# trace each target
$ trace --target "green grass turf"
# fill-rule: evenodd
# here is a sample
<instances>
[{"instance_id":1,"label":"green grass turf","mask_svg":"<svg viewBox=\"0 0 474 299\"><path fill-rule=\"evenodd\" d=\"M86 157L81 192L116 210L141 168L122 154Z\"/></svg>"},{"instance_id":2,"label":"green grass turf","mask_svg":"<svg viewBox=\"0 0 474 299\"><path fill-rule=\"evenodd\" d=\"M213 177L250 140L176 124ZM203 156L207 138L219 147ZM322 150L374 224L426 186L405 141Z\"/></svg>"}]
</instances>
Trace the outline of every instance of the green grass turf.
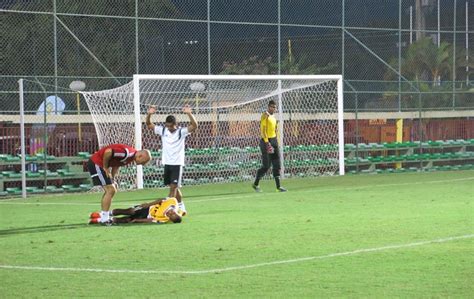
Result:
<instances>
[{"instance_id":1,"label":"green grass turf","mask_svg":"<svg viewBox=\"0 0 474 299\"><path fill-rule=\"evenodd\" d=\"M68 194L0 202L0 297L71 297L154 298L164 296L185 298L208 297L438 297L469 298L474 294L474 171L453 171L449 172L349 176L286 180L287 193L277 193L271 181L262 182L263 193L254 193L249 183L220 184L182 188L189 214L181 224L153 225L128 225L109 227L86 225L89 213L99 208L100 194ZM112 206L125 207L166 195L165 189L117 193ZM465 235L465 238L438 243L425 243L407 247L380 249L385 246L409 244ZM42 267L55 269L11 269L4 266ZM357 250L379 248L372 252L352 252ZM347 255L330 255L352 251ZM108 272L104 270L119 270L123 272ZM126 271L152 271L140 273Z\"/></svg>"}]
</instances>

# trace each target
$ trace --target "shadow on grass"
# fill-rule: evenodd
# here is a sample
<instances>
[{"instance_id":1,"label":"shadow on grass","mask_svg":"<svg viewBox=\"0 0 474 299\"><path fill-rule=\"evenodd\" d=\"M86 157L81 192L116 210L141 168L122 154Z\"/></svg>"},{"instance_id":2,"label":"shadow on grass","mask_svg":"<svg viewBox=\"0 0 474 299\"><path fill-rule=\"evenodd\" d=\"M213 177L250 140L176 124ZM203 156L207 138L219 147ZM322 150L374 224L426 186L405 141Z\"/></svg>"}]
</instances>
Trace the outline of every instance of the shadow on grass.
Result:
<instances>
[{"instance_id":1,"label":"shadow on grass","mask_svg":"<svg viewBox=\"0 0 474 299\"><path fill-rule=\"evenodd\" d=\"M107 226L97 224L79 223L73 224L63 224L42 226L32 227L18 228L14 228L10 229L0 230L0 237L3 236L23 234L48 232L61 230L76 229L92 227L106 228ZM112 225L113 228L118 226L122 227L135 226L149 226L164 225L160 223L121 223Z\"/></svg>"},{"instance_id":2,"label":"shadow on grass","mask_svg":"<svg viewBox=\"0 0 474 299\"><path fill-rule=\"evenodd\" d=\"M89 224L85 223L76 223L74 224L63 224L51 225L31 227L18 228L14 228L2 230L0 230L0 236L4 236L20 234L37 233L54 231L70 229L77 229L82 228L89 227Z\"/></svg>"}]
</instances>

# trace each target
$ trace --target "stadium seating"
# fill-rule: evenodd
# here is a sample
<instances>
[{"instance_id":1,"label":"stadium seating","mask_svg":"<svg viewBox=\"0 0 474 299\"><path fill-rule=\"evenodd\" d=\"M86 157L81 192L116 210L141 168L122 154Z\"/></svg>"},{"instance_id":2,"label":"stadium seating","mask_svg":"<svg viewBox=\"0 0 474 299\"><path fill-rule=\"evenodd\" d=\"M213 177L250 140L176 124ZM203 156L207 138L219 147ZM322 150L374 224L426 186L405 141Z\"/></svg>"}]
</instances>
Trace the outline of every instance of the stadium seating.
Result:
<instances>
[{"instance_id":1,"label":"stadium seating","mask_svg":"<svg viewBox=\"0 0 474 299\"><path fill-rule=\"evenodd\" d=\"M465 140L461 139L455 140L429 140L425 142L398 142L378 144L374 143L364 144L345 144L345 151L346 155L345 162L349 173L354 167L358 167L360 172L367 173L376 173L387 172L391 173L411 171L415 171L419 169L432 171L443 170L471 169L469 162L474 160L474 139ZM402 167L395 167L396 163L400 163Z\"/></svg>"},{"instance_id":2,"label":"stadium seating","mask_svg":"<svg viewBox=\"0 0 474 299\"><path fill-rule=\"evenodd\" d=\"M344 144L346 170L346 174L367 173L391 173L412 172L420 170L427 171L462 170L474 169L474 139L465 140L461 139L454 140L429 140L424 142L414 141L405 142ZM229 177L233 182L243 178L238 176L239 170L246 169L257 169L260 165L260 150L258 146L241 148L233 147L203 148L199 149L190 148L186 149L186 156L189 160L183 181L184 185L191 185L222 181L222 173L233 169L235 173ZM40 169L45 158L48 165L52 170L26 170L26 177L28 182L43 182L46 176L49 185L45 189L32 186L27 188L27 192L33 194L45 192L66 192L87 191L91 189L89 173L84 170L84 164L91 155L87 152L80 152L74 157L58 157L40 154L34 155L26 155L25 159L28 165L36 164ZM295 169L295 173L288 173L288 176L304 177L315 173L316 168L337 164L336 160L327 155L337 151L337 145L330 144L320 145L288 145L284 147L285 167ZM21 180L20 163L20 157L6 154L0 154L0 196L16 195L21 194L21 189L16 187ZM148 188L164 187L162 180L156 179L156 173L162 174L163 166L149 165L144 168L144 185ZM223 154L250 154L254 159L250 161L223 162L217 158ZM121 169L121 175L135 175L135 168L125 167ZM129 183L121 182L120 187L126 189L132 187ZM158 159L161 155L161 151L153 151L152 155ZM154 179L147 179L155 174ZM209 159L209 155L217 159ZM210 161L202 164L203 160ZM10 187L10 183L16 185Z\"/></svg>"},{"instance_id":3,"label":"stadium seating","mask_svg":"<svg viewBox=\"0 0 474 299\"><path fill-rule=\"evenodd\" d=\"M28 186L26 191L31 194L65 192L88 190L83 183L90 183L90 178L89 173L84 171L84 163L89 158L91 154L87 152L79 152L76 157L56 157L52 155L46 155L41 154L31 155L26 155L25 160L27 164L27 169L25 173ZM7 154L0 154L0 188L1 196L21 194L21 190L18 186L21 181L21 157ZM42 170L45 158L49 169ZM39 186L43 185L45 178L48 184L45 189ZM81 183L78 185L71 185L66 182ZM67 187L62 188L61 184Z\"/></svg>"},{"instance_id":4,"label":"stadium seating","mask_svg":"<svg viewBox=\"0 0 474 299\"><path fill-rule=\"evenodd\" d=\"M66 192L73 192L82 191L82 188L78 186L72 185L61 185L62 189Z\"/></svg>"},{"instance_id":5,"label":"stadium seating","mask_svg":"<svg viewBox=\"0 0 474 299\"><path fill-rule=\"evenodd\" d=\"M347 173L358 173L354 168L359 167L359 173L391 173L414 172L420 169L432 171L443 170L471 169L470 164L463 164L474 159L474 142L470 140L437 140L435 141L391 143L345 144ZM185 172L185 177L183 184L188 185L219 181L220 174L234 169L236 174L231 176L235 180L240 179L237 175L241 169L257 169L260 165L260 150L258 146L241 148L219 148L187 149L186 154L189 160ZM337 164L336 160L324 155L338 150L336 145L297 145L284 147L285 163L286 168L296 169L296 173L287 173L288 176L302 177L317 174L314 169L320 167ZM246 162L240 161L233 163L221 161L216 153L245 153L250 154L256 159ZM163 171L152 165L145 168L144 173L154 173ZM151 186L156 184L149 180L144 182ZM215 160L209 159L209 156L216 156ZM203 159L210 162L202 163ZM399 162L402 167L396 167ZM315 151L319 155L314 155Z\"/></svg>"}]
</instances>

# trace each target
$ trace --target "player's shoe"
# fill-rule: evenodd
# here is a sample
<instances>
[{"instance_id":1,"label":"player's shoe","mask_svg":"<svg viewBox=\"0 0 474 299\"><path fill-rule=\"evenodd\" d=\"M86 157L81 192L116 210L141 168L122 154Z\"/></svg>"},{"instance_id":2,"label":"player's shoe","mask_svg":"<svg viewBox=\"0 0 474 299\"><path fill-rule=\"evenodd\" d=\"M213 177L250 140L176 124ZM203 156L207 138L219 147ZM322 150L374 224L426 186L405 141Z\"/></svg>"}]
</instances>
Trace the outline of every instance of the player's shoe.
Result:
<instances>
[{"instance_id":1,"label":"player's shoe","mask_svg":"<svg viewBox=\"0 0 474 299\"><path fill-rule=\"evenodd\" d=\"M92 219L96 218L100 218L100 213L98 212L93 212L90 214L90 218Z\"/></svg>"},{"instance_id":2,"label":"player's shoe","mask_svg":"<svg viewBox=\"0 0 474 299\"><path fill-rule=\"evenodd\" d=\"M283 188L284 187L279 187L277 190L277 192L287 192L287 189Z\"/></svg>"},{"instance_id":3,"label":"player's shoe","mask_svg":"<svg viewBox=\"0 0 474 299\"><path fill-rule=\"evenodd\" d=\"M178 203L178 214L180 214L182 216L186 216L187 214L186 208L183 201Z\"/></svg>"},{"instance_id":4,"label":"player's shoe","mask_svg":"<svg viewBox=\"0 0 474 299\"><path fill-rule=\"evenodd\" d=\"M111 226L115 224L112 219L106 220L108 221L100 222L100 219L97 219L99 224L101 224L103 226Z\"/></svg>"},{"instance_id":5,"label":"player's shoe","mask_svg":"<svg viewBox=\"0 0 474 299\"><path fill-rule=\"evenodd\" d=\"M252 188L256 191L254 192L261 192L261 190L259 186L254 184L252 184Z\"/></svg>"},{"instance_id":6,"label":"player's shoe","mask_svg":"<svg viewBox=\"0 0 474 299\"><path fill-rule=\"evenodd\" d=\"M92 218L89 220L89 224L99 224L99 219L101 218Z\"/></svg>"}]
</instances>

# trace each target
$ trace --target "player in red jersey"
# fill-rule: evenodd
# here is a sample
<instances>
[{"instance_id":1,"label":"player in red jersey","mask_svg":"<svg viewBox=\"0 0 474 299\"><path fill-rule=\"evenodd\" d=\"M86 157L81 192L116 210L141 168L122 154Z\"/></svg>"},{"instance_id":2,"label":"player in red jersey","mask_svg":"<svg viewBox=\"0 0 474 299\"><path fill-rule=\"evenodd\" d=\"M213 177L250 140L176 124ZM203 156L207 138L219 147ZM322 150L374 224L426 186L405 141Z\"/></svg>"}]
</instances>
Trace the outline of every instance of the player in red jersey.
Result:
<instances>
[{"instance_id":1,"label":"player in red jersey","mask_svg":"<svg viewBox=\"0 0 474 299\"><path fill-rule=\"evenodd\" d=\"M91 156L88 162L88 168L94 185L100 185L104 188L104 193L102 197L100 217L99 223L107 224L111 222L110 208L113 196L114 196L117 190L113 180L117 174L120 167L134 162L138 165L142 165L145 164L151 160L151 154L149 150L137 150L130 146L122 144L112 144L102 148Z\"/></svg>"}]
</instances>

